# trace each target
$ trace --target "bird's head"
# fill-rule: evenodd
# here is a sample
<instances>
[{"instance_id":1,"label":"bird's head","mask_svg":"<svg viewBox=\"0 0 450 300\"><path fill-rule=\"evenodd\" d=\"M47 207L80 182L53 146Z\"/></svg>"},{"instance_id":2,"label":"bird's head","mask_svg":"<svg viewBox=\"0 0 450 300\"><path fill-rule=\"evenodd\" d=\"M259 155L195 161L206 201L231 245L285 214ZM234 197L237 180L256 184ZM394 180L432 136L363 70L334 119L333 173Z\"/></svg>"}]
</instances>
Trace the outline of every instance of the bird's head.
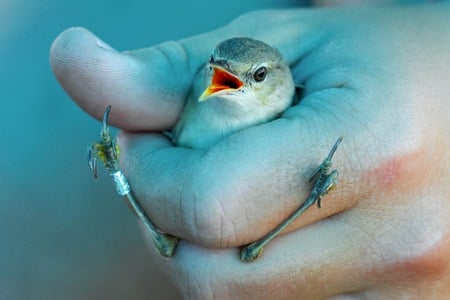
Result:
<instances>
[{"instance_id":1,"label":"bird's head","mask_svg":"<svg viewBox=\"0 0 450 300\"><path fill-rule=\"evenodd\" d=\"M209 84L197 100L201 102L214 98L218 101L228 102L226 106L230 105L244 112L256 109L270 112L277 114L285 110L292 102L295 88L289 67L278 50L263 42L248 38L239 37L228 39L218 44L214 50L207 65L209 69L207 75Z\"/></svg>"}]
</instances>

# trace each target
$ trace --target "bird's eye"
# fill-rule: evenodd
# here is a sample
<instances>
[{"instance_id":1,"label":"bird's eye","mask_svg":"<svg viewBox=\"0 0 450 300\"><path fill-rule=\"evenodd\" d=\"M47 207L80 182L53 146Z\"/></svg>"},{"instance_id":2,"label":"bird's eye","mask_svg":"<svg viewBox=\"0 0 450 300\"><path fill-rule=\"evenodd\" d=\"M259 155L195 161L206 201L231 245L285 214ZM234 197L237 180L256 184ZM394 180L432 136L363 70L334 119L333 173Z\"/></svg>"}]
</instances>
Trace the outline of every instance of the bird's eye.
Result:
<instances>
[{"instance_id":1,"label":"bird's eye","mask_svg":"<svg viewBox=\"0 0 450 300\"><path fill-rule=\"evenodd\" d=\"M214 58L211 54L210 60L209 58L209 63L212 64L214 63Z\"/></svg>"},{"instance_id":2,"label":"bird's eye","mask_svg":"<svg viewBox=\"0 0 450 300\"><path fill-rule=\"evenodd\" d=\"M253 77L256 82L260 82L264 80L266 78L267 72L267 68L265 67L260 67L254 72Z\"/></svg>"}]
</instances>

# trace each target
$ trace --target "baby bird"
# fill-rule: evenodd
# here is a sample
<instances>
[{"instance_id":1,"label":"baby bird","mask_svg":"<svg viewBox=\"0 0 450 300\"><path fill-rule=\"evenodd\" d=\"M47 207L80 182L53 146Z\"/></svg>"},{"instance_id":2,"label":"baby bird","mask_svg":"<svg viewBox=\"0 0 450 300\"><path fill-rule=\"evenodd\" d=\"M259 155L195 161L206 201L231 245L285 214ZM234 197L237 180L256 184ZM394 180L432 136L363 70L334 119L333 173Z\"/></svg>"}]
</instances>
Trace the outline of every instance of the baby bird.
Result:
<instances>
[{"instance_id":1,"label":"baby bird","mask_svg":"<svg viewBox=\"0 0 450 300\"><path fill-rule=\"evenodd\" d=\"M173 139L176 145L189 148L208 149L223 139L242 129L267 122L276 118L294 102L295 87L289 67L278 50L261 41L243 37L238 37L225 40L218 44L214 50L209 61L201 68L196 76L192 90L181 116L173 130Z\"/></svg>"}]
</instances>

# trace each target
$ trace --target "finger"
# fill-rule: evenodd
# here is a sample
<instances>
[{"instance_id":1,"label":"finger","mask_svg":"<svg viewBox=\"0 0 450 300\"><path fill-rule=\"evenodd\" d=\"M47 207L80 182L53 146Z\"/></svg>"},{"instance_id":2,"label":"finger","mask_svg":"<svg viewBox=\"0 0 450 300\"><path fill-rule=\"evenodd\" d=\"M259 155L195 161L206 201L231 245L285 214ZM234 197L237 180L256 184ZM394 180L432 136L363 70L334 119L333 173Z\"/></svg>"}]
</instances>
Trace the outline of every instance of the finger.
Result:
<instances>
[{"instance_id":1,"label":"finger","mask_svg":"<svg viewBox=\"0 0 450 300\"><path fill-rule=\"evenodd\" d=\"M202 49L210 49L215 41L208 39L195 40L196 47L194 52L191 42L170 42L146 49L130 52L120 52L113 49L90 32L82 28L71 28L60 34L51 47L50 58L51 65L55 75L63 87L79 106L99 120L106 106L112 105L115 113L111 115L111 124L130 130L153 129L167 129L173 125L184 103L184 99L189 91L192 78L198 68L206 59L207 55ZM199 43L207 44L202 47Z\"/></svg>"},{"instance_id":2,"label":"finger","mask_svg":"<svg viewBox=\"0 0 450 300\"><path fill-rule=\"evenodd\" d=\"M448 230L442 231L447 212L442 210L435 214L441 204L426 205L427 201L421 194L413 202L418 205L405 206L393 199L395 205L385 210L374 209L367 202L349 211L280 237L266 247L262 256L252 263L243 263L239 260L238 249L205 249L184 241L180 243L175 256L169 260L162 260L155 251L151 251L162 269L169 273L174 285L185 295L195 299L204 298L211 294L220 298L237 299L245 298L260 299L273 298L274 294L283 299L323 299L340 295L350 295L363 298L388 293L395 293L396 289L414 288L423 283L425 278L435 282L438 278L445 279L448 257L442 249L448 242Z\"/></svg>"},{"instance_id":3,"label":"finger","mask_svg":"<svg viewBox=\"0 0 450 300\"><path fill-rule=\"evenodd\" d=\"M257 260L251 263L242 263L239 258L237 249L214 250L202 248L186 242L181 243L176 256L170 261L160 261L161 267L168 268L172 274L179 274L173 284L184 294L188 294L193 298L202 298L209 294L228 299L270 299L275 295L281 299L322 299L348 291L353 291L366 288L368 284L365 277L361 276L363 267L357 259L361 254L363 244L357 244L349 238L353 231L346 231L346 226L333 227L334 222L329 221L306 228L303 231L289 234L279 238L265 249L263 255ZM359 235L352 235L357 239ZM327 289L323 288L326 283Z\"/></svg>"},{"instance_id":4,"label":"finger","mask_svg":"<svg viewBox=\"0 0 450 300\"><path fill-rule=\"evenodd\" d=\"M308 181L313 172L326 156L337 138L345 131L337 126L328 132L321 132L316 136L315 131L308 127L317 122L317 128L329 128L319 123L326 121L321 115L319 121L312 118L310 113L308 117L310 123L299 120L283 119L242 131L221 142L208 152L178 148L172 148L168 142L161 147L161 137L142 135L122 135L119 142L123 151L122 158L124 171L128 176L137 195L147 209L151 217L161 229L199 244L215 247L226 247L246 244L270 231L290 214L308 197L311 187ZM352 144L351 139L344 141L334 156L335 167L341 171L340 184L326 199L322 209L311 208L294 226L302 226L344 210L354 205L354 191L348 190L348 186L355 184L351 178L360 178L354 169L350 174L348 167L348 143Z\"/></svg>"}]
</instances>

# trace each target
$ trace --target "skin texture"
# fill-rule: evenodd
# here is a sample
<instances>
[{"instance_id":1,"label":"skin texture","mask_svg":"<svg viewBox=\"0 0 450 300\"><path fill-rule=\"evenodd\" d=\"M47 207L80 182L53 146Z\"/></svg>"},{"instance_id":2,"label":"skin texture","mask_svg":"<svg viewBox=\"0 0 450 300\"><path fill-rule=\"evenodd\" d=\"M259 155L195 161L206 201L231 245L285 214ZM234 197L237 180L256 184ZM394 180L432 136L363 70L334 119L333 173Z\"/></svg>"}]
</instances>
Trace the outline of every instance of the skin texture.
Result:
<instances>
[{"instance_id":1,"label":"skin texture","mask_svg":"<svg viewBox=\"0 0 450 300\"><path fill-rule=\"evenodd\" d=\"M450 4L446 3L406 7L362 8L336 8L315 10L259 11L241 16L225 27L209 33L136 51L118 52L110 48L85 29L70 29L61 34L52 46L51 63L56 76L64 88L82 108L96 118L100 118L105 107L112 103L111 123L125 130L119 137L122 166L136 193L154 222L163 230L183 238L173 259L161 259L153 249L154 258L185 297L196 299L221 298L320 299L324 298L439 299L450 293L450 218L449 98L450 92ZM287 110L280 119L238 132L208 150L175 148L166 137L158 132L174 125L184 104L196 71L206 61L217 42L233 36L248 36L265 41L279 49L291 67L295 82L305 86L305 95L301 103ZM321 209L311 208L265 249L262 257L250 264L240 263L236 247L263 236L288 215L307 197L310 190L307 179L326 155L338 136L345 137L333 160L340 173L340 181L336 189L323 199Z\"/></svg>"}]
</instances>

